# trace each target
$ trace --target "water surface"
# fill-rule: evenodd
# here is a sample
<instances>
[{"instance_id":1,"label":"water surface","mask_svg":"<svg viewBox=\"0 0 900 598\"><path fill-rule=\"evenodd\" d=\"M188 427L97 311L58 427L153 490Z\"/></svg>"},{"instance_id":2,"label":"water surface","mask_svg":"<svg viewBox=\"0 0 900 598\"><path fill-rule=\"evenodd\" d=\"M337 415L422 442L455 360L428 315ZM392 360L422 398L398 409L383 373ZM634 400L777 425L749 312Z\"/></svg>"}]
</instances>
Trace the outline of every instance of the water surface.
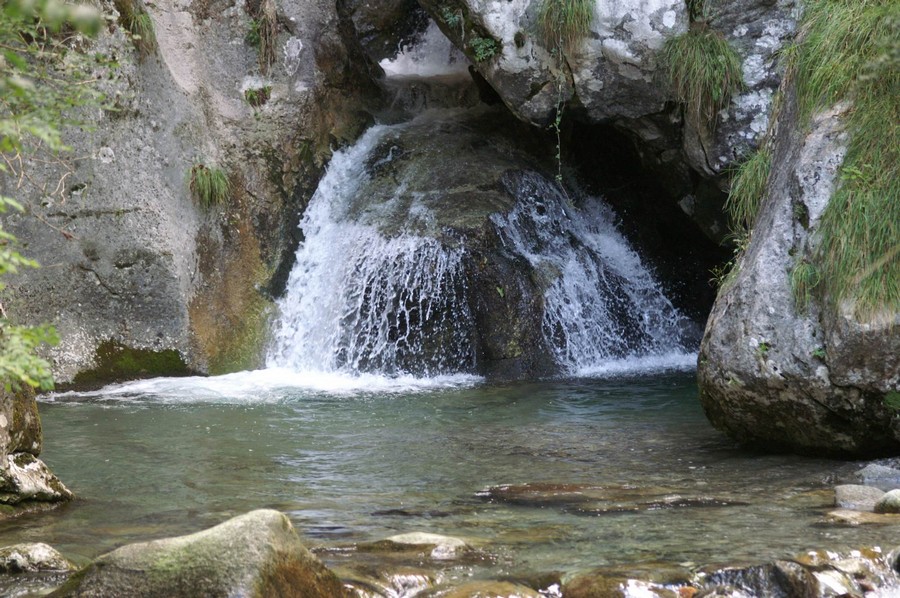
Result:
<instances>
[{"instance_id":1,"label":"water surface","mask_svg":"<svg viewBox=\"0 0 900 598\"><path fill-rule=\"evenodd\" d=\"M44 459L78 496L78 501L53 513L0 523L0 544L45 540L70 556L87 559L124 543L197 531L254 508L271 507L288 513L306 542L315 547L343 547L416 530L463 537L480 546L487 558L459 569L458 575L523 575L551 571L571 573L606 564L657 562L697 564L759 562L809 549L893 545L895 528L844 528L820 524L835 480L857 469L853 464L796 457L759 455L739 450L708 424L698 403L692 373L655 374L638 377L485 385L473 378L456 377L378 388L377 381L332 379L303 386L267 371L217 378L146 381L99 393L45 397L40 406L45 434ZM511 504L486 501L478 492L496 484L585 484L609 491L622 509L609 509L609 502Z\"/></svg>"}]
</instances>

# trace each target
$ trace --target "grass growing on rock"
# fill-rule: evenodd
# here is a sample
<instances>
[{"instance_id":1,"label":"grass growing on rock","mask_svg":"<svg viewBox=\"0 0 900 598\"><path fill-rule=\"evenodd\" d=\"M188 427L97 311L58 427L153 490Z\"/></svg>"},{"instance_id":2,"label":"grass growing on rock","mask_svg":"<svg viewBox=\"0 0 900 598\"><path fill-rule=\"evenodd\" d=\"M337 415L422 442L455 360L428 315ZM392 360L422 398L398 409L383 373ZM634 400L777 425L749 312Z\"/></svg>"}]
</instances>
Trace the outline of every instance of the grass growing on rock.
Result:
<instances>
[{"instance_id":1,"label":"grass growing on rock","mask_svg":"<svg viewBox=\"0 0 900 598\"><path fill-rule=\"evenodd\" d=\"M543 43L547 48L556 49L564 54L569 54L589 33L594 11L594 0L542 0L538 16L538 30Z\"/></svg>"},{"instance_id":2,"label":"grass growing on rock","mask_svg":"<svg viewBox=\"0 0 900 598\"><path fill-rule=\"evenodd\" d=\"M119 23L131 34L133 43L140 56L148 56L154 53L157 47L154 24L150 16L143 7L132 0L115 0L114 5L119 14Z\"/></svg>"},{"instance_id":3,"label":"grass growing on rock","mask_svg":"<svg viewBox=\"0 0 900 598\"><path fill-rule=\"evenodd\" d=\"M696 117L698 122L713 127L719 111L728 105L732 93L740 89L743 84L740 58L721 33L709 27L706 22L694 22L686 33L668 39L662 49L661 58L666 70L673 93Z\"/></svg>"},{"instance_id":4,"label":"grass growing on rock","mask_svg":"<svg viewBox=\"0 0 900 598\"><path fill-rule=\"evenodd\" d=\"M751 229L764 194L771 166L771 153L767 147L761 147L739 166L732 181L725 207L729 214L733 228L749 230Z\"/></svg>"},{"instance_id":5,"label":"grass growing on rock","mask_svg":"<svg viewBox=\"0 0 900 598\"><path fill-rule=\"evenodd\" d=\"M231 190L227 176L223 170L214 166L207 166L201 163L193 166L190 171L190 190L205 208L222 202Z\"/></svg>"},{"instance_id":6,"label":"grass growing on rock","mask_svg":"<svg viewBox=\"0 0 900 598\"><path fill-rule=\"evenodd\" d=\"M894 0L811 0L806 3L801 37L791 65L797 78L798 102L802 117L809 119L816 111L829 108L839 102L849 101L850 107L846 119L849 142L837 187L822 217L819 228L820 245L815 258L827 296L837 305L846 300L854 301L856 316L868 319L883 311L896 313L900 308L900 178L896 175L900 160L900 53L895 40L900 39L900 5Z\"/></svg>"}]
</instances>

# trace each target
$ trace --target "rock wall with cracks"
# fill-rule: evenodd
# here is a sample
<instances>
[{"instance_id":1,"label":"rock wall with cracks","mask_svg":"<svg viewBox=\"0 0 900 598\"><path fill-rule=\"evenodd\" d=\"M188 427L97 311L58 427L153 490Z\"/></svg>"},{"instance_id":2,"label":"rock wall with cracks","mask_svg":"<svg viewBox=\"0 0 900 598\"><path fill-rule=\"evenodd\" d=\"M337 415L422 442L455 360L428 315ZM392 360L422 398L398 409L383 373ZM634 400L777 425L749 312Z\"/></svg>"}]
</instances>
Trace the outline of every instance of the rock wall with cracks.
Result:
<instances>
[{"instance_id":1,"label":"rock wall with cracks","mask_svg":"<svg viewBox=\"0 0 900 598\"><path fill-rule=\"evenodd\" d=\"M567 118L580 122L612 124L632 137L646 169L667 183L671 201L678 202L712 240L722 241L729 232L721 211L722 193L728 189L728 168L743 159L757 144L767 129L772 102L782 76L777 53L795 34L798 8L796 0L720 0L708 3L704 21L722 33L741 58L745 85L720 114L716 127L703 126L674 104L659 53L668 39L688 31L689 17L685 0L599 0L593 4L592 23L588 35L560 61L538 36L538 16L543 0L419 0L448 37L472 59L475 67L518 118L542 127L552 123L559 105L564 105ZM475 39L494 39L494 55L477 62L472 44Z\"/></svg>"},{"instance_id":2,"label":"rock wall with cracks","mask_svg":"<svg viewBox=\"0 0 900 598\"><path fill-rule=\"evenodd\" d=\"M842 115L849 108L845 104L815 116L808 131L798 123L796 100L788 90L778 124L771 174L749 246L716 300L702 341L698 368L701 402L712 423L739 441L768 450L782 450L816 455L865 456L896 453L900 447L900 419L885 397L900 390L900 313L882 313L865 322L855 318L853 305L846 303L834 309L815 294L805 308L794 299L790 275L797 263L816 249L818 226L838 179L846 144Z\"/></svg>"},{"instance_id":3,"label":"rock wall with cracks","mask_svg":"<svg viewBox=\"0 0 900 598\"><path fill-rule=\"evenodd\" d=\"M92 386L114 379L159 374L227 371L256 365L272 294L277 293L298 240L295 226L332 149L356 137L370 119L358 98L367 97L369 79L355 42L344 29L332 2L266 2L275 31L273 64L261 66L257 49L244 40L251 26L252 3L213 0L194 2L163 0L146 6L154 25L158 50L143 56L134 49L112 3L102 5L110 26L96 40L80 40L87 48L119 63L118 68L97 70L112 107L85 115L92 129L67 133L73 151L54 164L32 162L26 169L34 185L4 180L4 189L26 205L27 215L6 215L6 226L24 243L24 253L43 265L9 279L3 302L13 319L26 323L53 322L62 341L48 352L58 384ZM204 209L190 194L190 167L199 163L218 166L227 173L232 190L222 202ZM248 88L268 88L269 101L253 107L244 96Z\"/></svg>"}]
</instances>

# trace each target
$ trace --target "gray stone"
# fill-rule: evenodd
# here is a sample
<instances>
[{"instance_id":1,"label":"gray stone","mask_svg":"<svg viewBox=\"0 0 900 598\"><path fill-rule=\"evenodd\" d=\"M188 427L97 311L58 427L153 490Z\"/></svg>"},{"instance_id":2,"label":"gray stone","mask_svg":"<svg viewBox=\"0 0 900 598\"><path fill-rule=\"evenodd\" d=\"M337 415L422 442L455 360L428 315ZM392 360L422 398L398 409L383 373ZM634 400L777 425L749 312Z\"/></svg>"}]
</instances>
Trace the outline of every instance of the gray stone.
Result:
<instances>
[{"instance_id":1,"label":"gray stone","mask_svg":"<svg viewBox=\"0 0 900 598\"><path fill-rule=\"evenodd\" d=\"M423 598L430 596L445 598L541 598L542 594L533 589L516 583L501 581L474 581L450 588L440 588L431 593L422 594Z\"/></svg>"},{"instance_id":2,"label":"gray stone","mask_svg":"<svg viewBox=\"0 0 900 598\"><path fill-rule=\"evenodd\" d=\"M258 510L234 518L214 527L191 535L127 545L101 556L74 576L52 596L59 597L86 597L115 596L123 598L152 597L260 597L283 595L300 595L310 598L339 598L346 595L341 582L302 545L288 518L279 512L271 510Z\"/></svg>"},{"instance_id":3,"label":"gray stone","mask_svg":"<svg viewBox=\"0 0 900 598\"><path fill-rule=\"evenodd\" d=\"M840 508L861 511L873 511L877 502L884 496L884 491L871 486L855 485L840 485L835 487L835 506Z\"/></svg>"},{"instance_id":4,"label":"gray stone","mask_svg":"<svg viewBox=\"0 0 900 598\"><path fill-rule=\"evenodd\" d=\"M698 377L701 401L710 421L739 441L773 451L790 451L820 455L864 455L895 453L900 449L900 430L895 413L884 404L884 395L897 386L900 373L900 313L866 322L857 321L848 306L826 312L815 297L804 311L797 307L789 278L795 265L811 252L821 216L830 199L845 152L846 137L842 118L845 105L815 116L809 130L800 125L793 90L786 90L768 185L748 247L729 279L722 286L707 325L698 360ZM809 221L797 217L805 212Z\"/></svg>"},{"instance_id":5,"label":"gray stone","mask_svg":"<svg viewBox=\"0 0 900 598\"><path fill-rule=\"evenodd\" d=\"M855 526L862 525L900 525L900 516L892 514L883 514L879 513L846 509L839 509L828 512L823 519L827 523Z\"/></svg>"},{"instance_id":6,"label":"gray stone","mask_svg":"<svg viewBox=\"0 0 900 598\"><path fill-rule=\"evenodd\" d=\"M214 12L206 4L164 0L145 6L154 25L158 51L145 59L138 56L125 29L117 25L112 1L100 3L111 21L95 41L84 40L87 51L115 58L119 68L101 74L101 88L117 109L91 111L87 120L94 130L68 135L73 151L51 161L26 164L32 178L14 193L29 214L8 216L3 226L28 243L26 254L44 265L10 279L4 304L11 316L21 323L54 323L61 343L47 351L58 385L96 386L113 380L152 375L231 371L260 365L269 299L260 289L276 289L297 244L296 223L332 148L355 138L366 121L359 99L373 94L356 41L344 36L334 1L277 1L278 35L275 44L275 63L264 77L259 72L257 49L242 41L252 21L242 2ZM233 190L222 204L205 210L190 196L190 167L199 162L218 165L229 175ZM101 351L107 345L139 351L171 359L162 371L115 372L103 365ZM251 107L244 97L245 89L271 86L271 97L263 106ZM13 177L0 180L5 195ZM86 371L94 375L77 380Z\"/></svg>"},{"instance_id":7,"label":"gray stone","mask_svg":"<svg viewBox=\"0 0 900 598\"><path fill-rule=\"evenodd\" d=\"M856 476L863 484L877 487L885 491L895 488L900 487L900 469L878 463L871 463L856 473Z\"/></svg>"},{"instance_id":8,"label":"gray stone","mask_svg":"<svg viewBox=\"0 0 900 598\"><path fill-rule=\"evenodd\" d=\"M0 503L8 505L15 505L24 501L36 501L57 502L71 500L73 495L40 459L29 453L14 453L6 456L6 461L0 468Z\"/></svg>"},{"instance_id":9,"label":"gray stone","mask_svg":"<svg viewBox=\"0 0 900 598\"><path fill-rule=\"evenodd\" d=\"M900 514L900 489L896 489L887 492L882 496L874 506L874 513L891 514Z\"/></svg>"},{"instance_id":10,"label":"gray stone","mask_svg":"<svg viewBox=\"0 0 900 598\"><path fill-rule=\"evenodd\" d=\"M0 573L10 574L46 572L70 572L78 569L75 565L50 546L44 543L23 543L0 548Z\"/></svg>"}]
</instances>

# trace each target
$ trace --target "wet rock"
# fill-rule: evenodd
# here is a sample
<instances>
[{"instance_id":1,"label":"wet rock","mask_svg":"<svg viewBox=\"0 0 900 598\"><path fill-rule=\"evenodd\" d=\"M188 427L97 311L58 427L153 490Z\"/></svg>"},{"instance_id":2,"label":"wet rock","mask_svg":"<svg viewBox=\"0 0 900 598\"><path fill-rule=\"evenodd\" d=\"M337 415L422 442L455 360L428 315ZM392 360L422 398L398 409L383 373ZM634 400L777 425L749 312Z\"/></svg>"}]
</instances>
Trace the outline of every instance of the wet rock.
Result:
<instances>
[{"instance_id":1,"label":"wet rock","mask_svg":"<svg viewBox=\"0 0 900 598\"><path fill-rule=\"evenodd\" d=\"M118 596L122 597L183 596L225 597L229 596L264 597L282 595L302 595L311 598L338 598L347 595L339 579L302 545L287 517L274 510L257 510L232 519L212 528L191 535L127 545L101 556L74 576L52 596L61 597Z\"/></svg>"},{"instance_id":2,"label":"wet rock","mask_svg":"<svg viewBox=\"0 0 900 598\"><path fill-rule=\"evenodd\" d=\"M34 505L42 503L57 503L69 500L74 496L37 456L41 453L42 443L41 425L33 392L29 389L11 392L0 389L0 508L0 519L20 514L27 510L34 510Z\"/></svg>"},{"instance_id":3,"label":"wet rock","mask_svg":"<svg viewBox=\"0 0 900 598\"><path fill-rule=\"evenodd\" d=\"M389 537L386 541L402 546L425 547L430 548L430 556L434 559L452 559L474 549L465 541L459 538L430 533L420 532L414 532Z\"/></svg>"},{"instance_id":4,"label":"wet rock","mask_svg":"<svg viewBox=\"0 0 900 598\"><path fill-rule=\"evenodd\" d=\"M880 498L874 506L874 512L884 514L900 514L900 489L896 489L887 492L882 496Z\"/></svg>"},{"instance_id":5,"label":"wet rock","mask_svg":"<svg viewBox=\"0 0 900 598\"><path fill-rule=\"evenodd\" d=\"M862 484L879 488L885 491L900 487L900 468L880 462L871 463L856 473L856 476Z\"/></svg>"},{"instance_id":6,"label":"wet rock","mask_svg":"<svg viewBox=\"0 0 900 598\"><path fill-rule=\"evenodd\" d=\"M416 595L434 586L435 582L435 573L412 567L399 567L380 570L377 566L356 566L335 569L335 573L340 577L342 581L357 597L362 598L386 596L409 596Z\"/></svg>"},{"instance_id":7,"label":"wet rock","mask_svg":"<svg viewBox=\"0 0 900 598\"><path fill-rule=\"evenodd\" d=\"M884 491L871 486L853 485L840 485L835 487L835 506L844 509L848 509L860 511L873 511L877 502L884 496Z\"/></svg>"},{"instance_id":8,"label":"wet rock","mask_svg":"<svg viewBox=\"0 0 900 598\"><path fill-rule=\"evenodd\" d=\"M883 525L896 525L900 524L900 516L893 514L884 514L844 509L837 509L826 514L824 520L828 523L833 523L847 525L866 525L870 524Z\"/></svg>"},{"instance_id":9,"label":"wet rock","mask_svg":"<svg viewBox=\"0 0 900 598\"><path fill-rule=\"evenodd\" d=\"M436 598L543 598L539 592L531 588L515 583L503 581L475 581L448 589L439 589L431 594L426 593L422 596L429 596Z\"/></svg>"},{"instance_id":10,"label":"wet rock","mask_svg":"<svg viewBox=\"0 0 900 598\"><path fill-rule=\"evenodd\" d=\"M702 588L697 596L766 596L804 597L816 595L816 580L805 567L790 561L776 561L769 564L740 568L728 568L698 575L698 584Z\"/></svg>"},{"instance_id":11,"label":"wet rock","mask_svg":"<svg viewBox=\"0 0 900 598\"><path fill-rule=\"evenodd\" d=\"M586 574L575 578L564 586L562 595L568 598L626 598L630 596L645 596L649 598L679 598L680 594L677 591L652 582L624 577L608 576L601 574Z\"/></svg>"},{"instance_id":12,"label":"wet rock","mask_svg":"<svg viewBox=\"0 0 900 598\"><path fill-rule=\"evenodd\" d=\"M0 548L0 573L9 574L45 572L70 572L78 569L75 565L50 546L44 543L23 543Z\"/></svg>"}]
</instances>

